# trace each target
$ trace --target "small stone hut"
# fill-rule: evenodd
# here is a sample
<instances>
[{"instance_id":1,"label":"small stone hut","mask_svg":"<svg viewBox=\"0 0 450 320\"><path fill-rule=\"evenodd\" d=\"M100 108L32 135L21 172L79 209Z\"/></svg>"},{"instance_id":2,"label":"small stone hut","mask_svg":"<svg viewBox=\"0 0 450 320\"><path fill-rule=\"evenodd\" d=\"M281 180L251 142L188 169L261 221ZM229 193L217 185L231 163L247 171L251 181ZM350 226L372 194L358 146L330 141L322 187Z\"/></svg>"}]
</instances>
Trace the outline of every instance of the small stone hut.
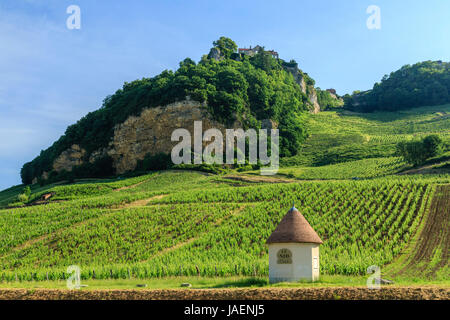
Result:
<instances>
[{"instance_id":1,"label":"small stone hut","mask_svg":"<svg viewBox=\"0 0 450 320\"><path fill-rule=\"evenodd\" d=\"M287 213L270 236L267 241L269 248L269 279L270 283L281 282L295 282L301 280L307 280L314 281L319 279L319 245L323 243L320 238L301 213L293 206Z\"/></svg>"}]
</instances>

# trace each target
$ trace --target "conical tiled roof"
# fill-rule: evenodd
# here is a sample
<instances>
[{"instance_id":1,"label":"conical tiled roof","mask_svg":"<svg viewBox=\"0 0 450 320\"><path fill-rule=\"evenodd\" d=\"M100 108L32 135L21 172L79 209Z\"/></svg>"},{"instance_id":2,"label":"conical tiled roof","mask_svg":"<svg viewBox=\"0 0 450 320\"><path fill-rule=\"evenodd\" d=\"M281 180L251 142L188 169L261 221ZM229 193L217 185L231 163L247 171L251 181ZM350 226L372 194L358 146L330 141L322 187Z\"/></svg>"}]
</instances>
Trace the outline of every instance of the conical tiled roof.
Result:
<instances>
[{"instance_id":1,"label":"conical tiled roof","mask_svg":"<svg viewBox=\"0 0 450 320\"><path fill-rule=\"evenodd\" d=\"M267 240L267 244L274 243L315 243L322 244L323 242L301 213L293 206L284 217L276 228Z\"/></svg>"}]
</instances>

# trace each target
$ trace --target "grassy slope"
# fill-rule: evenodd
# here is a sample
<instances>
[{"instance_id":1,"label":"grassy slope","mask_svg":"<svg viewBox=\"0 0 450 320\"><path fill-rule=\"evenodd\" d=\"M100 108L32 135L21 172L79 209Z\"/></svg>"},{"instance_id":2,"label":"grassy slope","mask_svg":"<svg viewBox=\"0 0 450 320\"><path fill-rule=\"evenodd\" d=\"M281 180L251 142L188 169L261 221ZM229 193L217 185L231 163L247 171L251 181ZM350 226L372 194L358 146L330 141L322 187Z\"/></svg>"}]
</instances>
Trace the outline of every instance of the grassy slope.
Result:
<instances>
[{"instance_id":1,"label":"grassy slope","mask_svg":"<svg viewBox=\"0 0 450 320\"><path fill-rule=\"evenodd\" d=\"M380 112L369 114L356 113L345 111L334 112L330 111L311 116L308 124L310 135L298 156L282 159L281 163L283 167L291 167L291 169L282 169L284 173L291 171L300 179L309 179L311 175L303 170L299 170L298 175L295 173L296 169L321 166L325 163L338 163L347 162L351 167L368 165L370 172L364 172L356 167L354 176L352 173L353 168L349 168L347 174L340 174L339 178L349 178L353 176L368 177L391 174L393 169L400 169L404 164L394 157L395 146L399 141L422 137L431 134L438 134L450 146L450 105L443 106L425 107L398 112ZM357 163L351 161L378 157L378 162L383 162L387 166L379 166L375 165L376 160ZM318 175L315 171L311 176L317 177ZM324 172L324 178L328 178L328 173ZM337 168L342 172L343 166Z\"/></svg>"},{"instance_id":2,"label":"grassy slope","mask_svg":"<svg viewBox=\"0 0 450 320\"><path fill-rule=\"evenodd\" d=\"M157 261L164 261L164 255L171 259L173 252L181 252L194 246L198 237L211 241L210 236L228 224L239 231L245 221L238 216L251 214L255 204L251 201L242 207L242 201L219 201L218 205L205 203L203 198L190 199L187 203L172 204L172 209L166 212L164 200L191 191L205 192L223 189L226 193L230 186L253 186L248 192L257 194L262 183L248 183L191 172L172 172L123 180L107 181L86 181L70 186L33 186L33 199L45 192L56 192L54 199L66 200L55 204L18 209L0 210L0 218L5 225L21 222L21 234L15 235L16 229L0 228L0 240L11 245L3 245L0 256L0 265L11 270L33 270L31 266L42 267L55 265L59 270L71 260L82 261L74 254L83 242L83 236L92 232L91 239L111 239L116 228L127 235L130 247L113 252L111 264L117 263L122 255L133 248L134 243L144 246L148 243L144 235L153 231L159 222L155 221L156 225L148 224L146 229L135 228L136 233L132 234L133 222L137 216L158 215L163 219L167 215L174 214L176 219L182 212L195 210L201 215L224 210L225 216L213 216L211 221L198 221L192 236L182 237L188 230L176 229L180 224L172 226L177 234L162 228L160 235L168 234L172 238L158 242L163 246L152 249L146 255L132 254L134 261L145 263L154 253ZM385 181L409 181L433 185L437 183L449 183L450 175L432 176L394 177L390 176L405 165L398 159L392 156L395 144L402 139L420 136L430 133L439 133L448 143L450 123L450 105L428 109L423 108L399 113L381 113L366 115L345 113L327 112L312 116L310 122L312 134L299 157L284 160L284 164L296 164L291 167L281 169L280 173L302 179L341 179L387 177L379 180L380 187ZM0 208L10 202L23 190L21 185L0 192ZM283 216L282 211L292 199L288 196L274 203L279 206L277 215ZM315 166L325 159L332 159L335 153L341 155L337 160L338 164L323 166ZM54 247L55 243L72 241L72 249L68 252ZM345 181L331 182L336 187L332 197L339 197L339 191ZM130 223L111 220L115 215L128 215ZM312 209L319 204L305 198L301 204ZM95 262L89 256L89 240L85 251L87 264ZM204 202L204 207L192 207L189 202ZM58 251L61 257L38 259L43 256L51 256ZM340 202L330 202L324 210L335 207ZM232 262L234 256L243 252L230 253ZM312 210L308 218L315 222ZM312 187L321 182L312 182L307 186ZM159 200L153 198L159 195L167 197ZM225 214L236 210L237 216ZM265 263L266 255L257 259ZM245 257L234 261L245 262ZM150 202L154 203L152 207L145 206ZM107 248L105 254L111 254ZM12 266L10 261L17 261ZM309 209L303 212L308 215ZM349 232L344 229L340 232Z\"/></svg>"},{"instance_id":3,"label":"grassy slope","mask_svg":"<svg viewBox=\"0 0 450 320\"><path fill-rule=\"evenodd\" d=\"M414 277L424 277L438 279L449 279L449 255L450 235L449 231L450 223L449 219L450 209L450 184L444 185L437 185L433 201L428 204L428 209L416 234L410 242L408 247L399 255L395 261L386 268L385 273L398 278L405 277L409 278Z\"/></svg>"},{"instance_id":4,"label":"grassy slope","mask_svg":"<svg viewBox=\"0 0 450 320\"><path fill-rule=\"evenodd\" d=\"M427 194L428 186L439 178L411 182L404 178L357 182L349 181L254 185L242 188L230 187L235 181L193 172L168 172L150 176L142 183L134 187L95 196L84 195L74 200L69 193L65 202L18 209L0 210L1 229L0 236L0 265L12 278L16 272L21 279L27 279L34 271L44 280L46 272L50 272L50 278L60 278L67 265L78 264L83 268L83 278L92 277L91 270L96 269L96 277L108 278L111 271L114 277L127 277L127 268L136 277L170 274L177 275L181 266L183 274L196 274L195 266L199 266L202 275L213 275L217 266L217 273L225 276L238 270L241 275L263 274L267 273L267 249L263 243L284 214L292 200L296 200L305 216L326 241L321 251L322 272L360 273L373 263L381 264L392 260L393 255L404 247L406 241L417 226L416 222L423 214L421 197ZM385 222L381 218L389 201L376 202L393 190L392 196L403 198L387 217L393 219ZM411 216L408 224L390 225L403 216ZM371 228L371 215L366 215L366 210L371 210L376 228ZM381 247L370 239L384 237ZM362 236L348 237L359 230ZM393 239L395 246L387 245ZM5 271L0 277L9 277ZM374 199L374 192L381 194ZM352 209L352 203L360 204ZM364 234L370 235L365 241ZM416 210L411 203L416 203Z\"/></svg>"}]
</instances>

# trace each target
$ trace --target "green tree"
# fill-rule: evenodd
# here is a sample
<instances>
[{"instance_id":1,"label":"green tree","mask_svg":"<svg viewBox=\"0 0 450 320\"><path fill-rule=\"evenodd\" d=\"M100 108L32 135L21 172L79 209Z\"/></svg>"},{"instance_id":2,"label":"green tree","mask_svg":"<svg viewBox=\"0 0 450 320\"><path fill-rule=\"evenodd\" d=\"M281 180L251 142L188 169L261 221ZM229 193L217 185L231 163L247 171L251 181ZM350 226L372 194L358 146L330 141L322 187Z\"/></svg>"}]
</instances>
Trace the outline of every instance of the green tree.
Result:
<instances>
[{"instance_id":1,"label":"green tree","mask_svg":"<svg viewBox=\"0 0 450 320\"><path fill-rule=\"evenodd\" d=\"M424 151L428 159L429 158L437 156L442 153L443 146L443 142L441 138L437 135L429 135L422 140Z\"/></svg>"},{"instance_id":2,"label":"green tree","mask_svg":"<svg viewBox=\"0 0 450 320\"><path fill-rule=\"evenodd\" d=\"M424 151L423 145L421 141L413 141L409 142L400 142L397 146L397 148L398 154L402 156L406 162L414 165L415 166L423 164L426 160L427 159L426 155Z\"/></svg>"},{"instance_id":3,"label":"green tree","mask_svg":"<svg viewBox=\"0 0 450 320\"><path fill-rule=\"evenodd\" d=\"M293 155L297 153L300 145L304 138L304 120L299 120L299 115L307 111L307 96L303 93L290 72L283 69L284 61L276 59L262 49L259 54L250 58L246 56L238 61L228 58L217 60L204 58L197 64L191 59L187 58L182 61L176 71L165 70L151 78L144 78L126 83L112 95L107 96L98 110L89 113L74 124L68 127L64 135L49 148L41 152L39 156L32 161L24 165L21 172L22 180L25 184L30 184L36 177L39 183L48 183L52 181L69 180L90 177L107 177L114 174L113 160L108 157L92 163L88 161L93 152L107 147L114 136L114 126L123 123L129 116L139 116L144 108L153 108L182 100L189 96L195 101L207 102L207 110L212 118L224 124L231 124L238 119L245 128L259 128L262 119L270 119L277 123L282 136L280 155ZM75 144L86 151L83 164L74 168L70 174L66 172L52 172L54 160L63 152ZM213 44L227 57L237 50L237 46L230 38L222 37ZM149 157L143 167L161 167L161 163ZM43 181L42 176L44 171L51 174L50 179ZM305 82L315 83L305 74Z\"/></svg>"},{"instance_id":4,"label":"green tree","mask_svg":"<svg viewBox=\"0 0 450 320\"><path fill-rule=\"evenodd\" d=\"M234 41L229 38L222 36L217 40L213 42L214 47L218 48L223 56L226 58L230 58L232 54L233 53L238 49L237 45Z\"/></svg>"},{"instance_id":5,"label":"green tree","mask_svg":"<svg viewBox=\"0 0 450 320\"><path fill-rule=\"evenodd\" d=\"M425 61L411 65L406 65L396 71L384 76L379 83L375 83L372 90L363 92L355 91L350 99L345 99L345 107L352 110L367 112L371 112L377 110L383 110L392 111L422 106L445 104L450 102L450 63L439 61Z\"/></svg>"},{"instance_id":6,"label":"green tree","mask_svg":"<svg viewBox=\"0 0 450 320\"><path fill-rule=\"evenodd\" d=\"M430 135L421 140L412 141L408 142L401 142L397 144L397 154L403 157L405 161L416 166L421 165L425 163L427 159L437 156L442 152L442 147L443 143L441 139L436 135Z\"/></svg>"},{"instance_id":7,"label":"green tree","mask_svg":"<svg viewBox=\"0 0 450 320\"><path fill-rule=\"evenodd\" d=\"M164 170L168 169L173 165L170 154L160 153L154 155L148 154L147 153L143 160L139 161L137 165L136 170L141 171L149 171Z\"/></svg>"},{"instance_id":8,"label":"green tree","mask_svg":"<svg viewBox=\"0 0 450 320\"><path fill-rule=\"evenodd\" d=\"M263 46L263 48L262 49L258 51L256 55L253 58L253 62L256 67L261 69L268 73L273 69L275 64L273 60L275 60L270 54L265 51Z\"/></svg>"}]
</instances>

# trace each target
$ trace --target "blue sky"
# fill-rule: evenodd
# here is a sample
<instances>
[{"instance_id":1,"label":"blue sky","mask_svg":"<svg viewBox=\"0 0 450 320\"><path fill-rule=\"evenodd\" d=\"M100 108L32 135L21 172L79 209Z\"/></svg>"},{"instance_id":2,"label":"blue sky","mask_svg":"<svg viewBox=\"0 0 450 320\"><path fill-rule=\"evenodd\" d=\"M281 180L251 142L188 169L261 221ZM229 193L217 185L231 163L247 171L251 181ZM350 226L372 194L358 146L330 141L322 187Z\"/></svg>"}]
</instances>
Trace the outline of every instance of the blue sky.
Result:
<instances>
[{"instance_id":1,"label":"blue sky","mask_svg":"<svg viewBox=\"0 0 450 320\"><path fill-rule=\"evenodd\" d=\"M186 56L198 61L221 35L230 37L242 47L259 44L279 52L282 59L295 59L303 70L313 77L320 88L335 88L339 94L368 89L385 74L395 70L403 65L425 60L450 60L450 1L440 0L416 1L343 0L289 1L233 1L202 1L98 0L0 0L0 190L20 183L19 171L24 162L31 160L63 134L67 126L75 122L88 112L97 109L106 95L114 93L124 82L156 75L165 69L174 69ZM74 4L81 8L81 30L70 30L66 28L67 7ZM365 24L369 15L365 11L370 4L381 8L381 30L369 30Z\"/></svg>"}]
</instances>

